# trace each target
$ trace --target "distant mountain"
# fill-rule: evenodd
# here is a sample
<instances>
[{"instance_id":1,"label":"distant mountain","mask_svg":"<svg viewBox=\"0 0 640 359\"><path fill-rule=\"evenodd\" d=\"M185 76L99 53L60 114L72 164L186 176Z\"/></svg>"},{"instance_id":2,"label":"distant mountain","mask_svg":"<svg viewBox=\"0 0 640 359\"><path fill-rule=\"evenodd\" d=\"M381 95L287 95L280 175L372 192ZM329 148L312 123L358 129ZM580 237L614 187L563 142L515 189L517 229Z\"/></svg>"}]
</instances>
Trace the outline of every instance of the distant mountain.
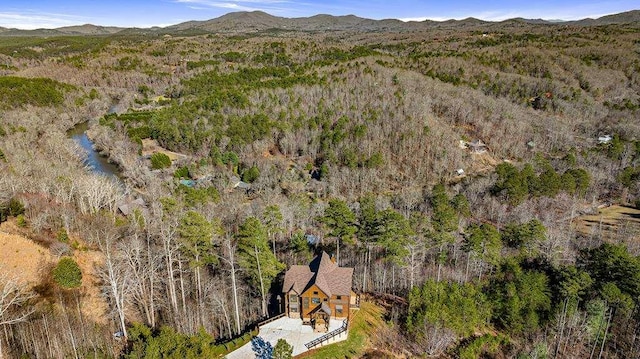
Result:
<instances>
[{"instance_id":1,"label":"distant mountain","mask_svg":"<svg viewBox=\"0 0 640 359\"><path fill-rule=\"evenodd\" d=\"M191 21L164 28L160 31L176 31L197 30L209 32L225 32L238 33L264 31L273 29L299 31L392 31L415 30L433 27L467 27L480 26L495 23L478 19L472 17L460 20L433 21L427 20L419 22L415 21L404 22L396 19L375 20L358 17L354 15L339 16L320 14L311 17L293 18L287 18L274 16L261 11L239 12L230 13L214 19L203 21ZM640 22L640 9L619 14L610 15L597 19L588 19L571 22L567 22L556 20L532 19L517 18L503 21L499 23L558 24L573 24L586 26L619 23Z\"/></svg>"},{"instance_id":2,"label":"distant mountain","mask_svg":"<svg viewBox=\"0 0 640 359\"><path fill-rule=\"evenodd\" d=\"M114 27L108 27L98 26L90 24L86 24L77 26L72 26L57 28L56 30L61 32L65 34L76 35L108 35L116 33L124 30L124 28Z\"/></svg>"},{"instance_id":3,"label":"distant mountain","mask_svg":"<svg viewBox=\"0 0 640 359\"><path fill-rule=\"evenodd\" d=\"M580 26L596 26L601 25L640 22L640 9L622 13L604 16L597 19L587 19L572 21L516 18L497 22L486 21L470 17L462 20L430 21L432 20L404 22L396 19L373 20L351 15L339 16L320 14L309 17L293 18L277 17L261 11L243 12L232 12L216 18L204 21L190 21L166 27L136 28L105 27L89 24L51 29L24 30L0 28L0 36L44 36L134 34L188 34L221 33L238 33L257 32L274 30L285 31L353 31L371 32L378 31L402 31L426 29L436 27L471 27L492 24L500 25L537 24L545 25L562 24L568 24Z\"/></svg>"},{"instance_id":4,"label":"distant mountain","mask_svg":"<svg viewBox=\"0 0 640 359\"><path fill-rule=\"evenodd\" d=\"M627 23L640 22L640 10L634 10L605 16L595 19L590 18L568 22L576 25L587 26L594 26L614 24L622 24Z\"/></svg>"},{"instance_id":5,"label":"distant mountain","mask_svg":"<svg viewBox=\"0 0 640 359\"><path fill-rule=\"evenodd\" d=\"M394 19L374 20L362 18L353 15L337 16L322 14L309 17L297 18L287 18L274 16L261 11L239 12L229 13L218 18L205 21L191 21L167 27L163 30L178 30L197 29L212 32L240 32L262 31L274 29L302 31L339 31L352 30L369 31L411 28L413 25Z\"/></svg>"},{"instance_id":6,"label":"distant mountain","mask_svg":"<svg viewBox=\"0 0 640 359\"><path fill-rule=\"evenodd\" d=\"M125 29L123 28L98 26L90 24L83 25L64 27L53 29L42 29L28 30L0 28L0 35L5 36L54 36L77 35L109 35L117 33Z\"/></svg>"},{"instance_id":7,"label":"distant mountain","mask_svg":"<svg viewBox=\"0 0 640 359\"><path fill-rule=\"evenodd\" d=\"M514 21L523 22L531 24L549 24L554 22L542 19L529 19L518 17L519 18L515 18L506 20L504 21Z\"/></svg>"},{"instance_id":8,"label":"distant mountain","mask_svg":"<svg viewBox=\"0 0 640 359\"><path fill-rule=\"evenodd\" d=\"M45 29L25 30L10 28L6 28L0 31L0 35L3 36L50 36L63 35L65 34L55 29Z\"/></svg>"}]
</instances>

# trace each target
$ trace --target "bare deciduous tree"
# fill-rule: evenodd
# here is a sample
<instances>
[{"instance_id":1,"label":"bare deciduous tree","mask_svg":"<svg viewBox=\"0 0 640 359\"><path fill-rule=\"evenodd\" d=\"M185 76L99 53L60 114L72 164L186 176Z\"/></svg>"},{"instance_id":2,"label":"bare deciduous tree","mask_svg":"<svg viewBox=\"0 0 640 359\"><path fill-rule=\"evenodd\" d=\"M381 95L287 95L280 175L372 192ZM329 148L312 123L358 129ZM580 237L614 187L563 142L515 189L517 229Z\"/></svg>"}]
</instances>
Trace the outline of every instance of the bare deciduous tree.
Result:
<instances>
[{"instance_id":1,"label":"bare deciduous tree","mask_svg":"<svg viewBox=\"0 0 640 359\"><path fill-rule=\"evenodd\" d=\"M34 307L28 305L28 301L36 296L27 289L26 285L14 278L10 278L7 274L0 274L0 327L7 326L24 321L35 311ZM3 343L7 337L3 336L0 340L0 359L4 357Z\"/></svg>"}]
</instances>

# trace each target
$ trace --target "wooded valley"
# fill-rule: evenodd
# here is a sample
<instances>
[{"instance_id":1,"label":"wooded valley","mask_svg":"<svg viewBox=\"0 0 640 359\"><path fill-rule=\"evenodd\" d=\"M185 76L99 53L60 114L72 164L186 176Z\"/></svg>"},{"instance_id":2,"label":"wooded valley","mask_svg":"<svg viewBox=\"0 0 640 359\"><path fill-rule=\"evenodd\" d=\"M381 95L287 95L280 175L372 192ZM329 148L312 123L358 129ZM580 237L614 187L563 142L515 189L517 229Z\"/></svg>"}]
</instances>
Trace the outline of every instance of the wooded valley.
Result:
<instances>
[{"instance_id":1,"label":"wooded valley","mask_svg":"<svg viewBox=\"0 0 640 359\"><path fill-rule=\"evenodd\" d=\"M475 20L337 27L333 30L317 17L319 30L276 26L273 17L260 13L237 13L229 30L177 27L158 30L128 29L105 35L0 34L0 343L0 358L96 358L221 357L249 340L255 323L281 311L278 303L284 272L290 265L307 263L320 250L335 256L341 266L354 267L353 289L384 310L384 319L348 358L631 358L640 356L640 16L634 11L602 23L547 23L517 19L494 23ZM86 121L93 146L119 168L116 174L100 174L85 161L86 152L67 132ZM264 28L247 27L245 22L272 24ZM354 19L334 18L336 24Z\"/></svg>"}]
</instances>

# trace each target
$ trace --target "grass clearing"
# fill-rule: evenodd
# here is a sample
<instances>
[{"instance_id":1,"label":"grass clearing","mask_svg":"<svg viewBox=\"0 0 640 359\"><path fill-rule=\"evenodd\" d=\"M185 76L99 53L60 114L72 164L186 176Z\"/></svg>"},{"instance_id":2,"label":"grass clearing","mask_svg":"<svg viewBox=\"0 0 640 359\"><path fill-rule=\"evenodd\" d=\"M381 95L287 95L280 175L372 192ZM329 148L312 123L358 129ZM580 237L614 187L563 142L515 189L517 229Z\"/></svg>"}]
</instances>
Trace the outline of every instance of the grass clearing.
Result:
<instances>
[{"instance_id":1,"label":"grass clearing","mask_svg":"<svg viewBox=\"0 0 640 359\"><path fill-rule=\"evenodd\" d=\"M156 140L150 139L143 139L142 142L143 146L142 151L142 156L149 156L155 153L163 153L169 157L173 161L184 159L187 157L186 155L168 150L160 146Z\"/></svg>"},{"instance_id":2,"label":"grass clearing","mask_svg":"<svg viewBox=\"0 0 640 359\"><path fill-rule=\"evenodd\" d=\"M598 214L588 215L579 217L576 222L576 229L581 233L585 235L589 235L601 233L605 238L615 234L622 228L626 226L627 228L640 234L640 210L630 207L617 205L613 205L608 207L600 209Z\"/></svg>"},{"instance_id":3,"label":"grass clearing","mask_svg":"<svg viewBox=\"0 0 640 359\"><path fill-rule=\"evenodd\" d=\"M48 249L21 235L15 224L15 220L11 219L0 226L0 272L8 278L14 278L27 285L33 285L38 284L41 278L41 269L56 261L50 254Z\"/></svg>"}]
</instances>

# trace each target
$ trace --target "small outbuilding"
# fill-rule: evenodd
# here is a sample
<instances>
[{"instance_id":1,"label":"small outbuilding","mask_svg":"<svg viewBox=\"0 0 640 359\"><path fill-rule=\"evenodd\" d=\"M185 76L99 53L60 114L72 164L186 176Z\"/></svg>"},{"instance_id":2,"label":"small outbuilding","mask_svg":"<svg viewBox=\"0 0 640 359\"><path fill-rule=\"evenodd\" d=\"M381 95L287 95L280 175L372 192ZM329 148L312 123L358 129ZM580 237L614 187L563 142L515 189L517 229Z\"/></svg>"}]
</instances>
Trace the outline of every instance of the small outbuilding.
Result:
<instances>
[{"instance_id":1,"label":"small outbuilding","mask_svg":"<svg viewBox=\"0 0 640 359\"><path fill-rule=\"evenodd\" d=\"M613 138L611 135L607 134L606 135L600 136L598 138L598 144L606 144L610 143Z\"/></svg>"}]
</instances>

